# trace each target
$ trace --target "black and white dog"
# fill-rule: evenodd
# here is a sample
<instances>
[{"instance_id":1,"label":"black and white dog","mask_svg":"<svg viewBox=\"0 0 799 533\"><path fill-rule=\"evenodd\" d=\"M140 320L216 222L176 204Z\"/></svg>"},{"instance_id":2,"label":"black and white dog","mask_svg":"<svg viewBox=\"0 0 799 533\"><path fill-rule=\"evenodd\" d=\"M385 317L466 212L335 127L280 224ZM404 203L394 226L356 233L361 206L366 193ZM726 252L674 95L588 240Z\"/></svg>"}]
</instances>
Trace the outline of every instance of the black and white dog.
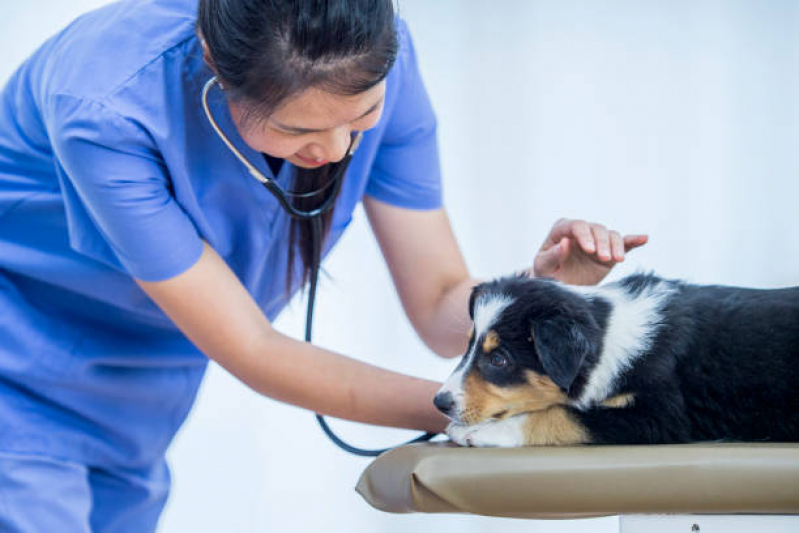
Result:
<instances>
[{"instance_id":1,"label":"black and white dog","mask_svg":"<svg viewBox=\"0 0 799 533\"><path fill-rule=\"evenodd\" d=\"M799 441L799 288L762 290L717 286L699 286L638 273L616 282L596 287L569 286L550 280L510 276L475 287L469 307L475 325L466 355L435 398L435 405L452 420L447 433L460 445L500 446L679 443L708 440L763 441Z\"/></svg>"}]
</instances>

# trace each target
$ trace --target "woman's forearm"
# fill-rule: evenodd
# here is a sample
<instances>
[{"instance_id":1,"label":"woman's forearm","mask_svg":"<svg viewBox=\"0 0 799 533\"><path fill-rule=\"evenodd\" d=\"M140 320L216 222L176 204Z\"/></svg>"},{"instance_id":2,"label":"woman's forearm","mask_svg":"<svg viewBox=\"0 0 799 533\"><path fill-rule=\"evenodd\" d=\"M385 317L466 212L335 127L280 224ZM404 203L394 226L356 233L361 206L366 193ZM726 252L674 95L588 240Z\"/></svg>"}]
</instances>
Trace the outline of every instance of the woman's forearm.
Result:
<instances>
[{"instance_id":1,"label":"woman's forearm","mask_svg":"<svg viewBox=\"0 0 799 533\"><path fill-rule=\"evenodd\" d=\"M448 420L433 406L433 398L440 387L439 383L392 372L289 337L271 329L259 342L253 344L253 351L227 361L226 368L253 389L269 397L308 409L317 413L355 421L385 426L442 432Z\"/></svg>"},{"instance_id":2,"label":"woman's forearm","mask_svg":"<svg viewBox=\"0 0 799 533\"><path fill-rule=\"evenodd\" d=\"M467 278L444 289L436 301L432 311L427 316L424 324L417 328L418 332L428 346L442 357L454 357L463 355L467 347L469 335L472 325L472 321L469 315L468 304L472 289L476 285L482 280Z\"/></svg>"},{"instance_id":3,"label":"woman's forearm","mask_svg":"<svg viewBox=\"0 0 799 533\"><path fill-rule=\"evenodd\" d=\"M166 281L138 283L202 352L255 390L270 397L321 413L351 420L389 426L440 431L447 421L434 408L432 400L440 384L381 369L282 335L274 329L239 281L213 249L206 245L199 261L186 272Z\"/></svg>"}]
</instances>

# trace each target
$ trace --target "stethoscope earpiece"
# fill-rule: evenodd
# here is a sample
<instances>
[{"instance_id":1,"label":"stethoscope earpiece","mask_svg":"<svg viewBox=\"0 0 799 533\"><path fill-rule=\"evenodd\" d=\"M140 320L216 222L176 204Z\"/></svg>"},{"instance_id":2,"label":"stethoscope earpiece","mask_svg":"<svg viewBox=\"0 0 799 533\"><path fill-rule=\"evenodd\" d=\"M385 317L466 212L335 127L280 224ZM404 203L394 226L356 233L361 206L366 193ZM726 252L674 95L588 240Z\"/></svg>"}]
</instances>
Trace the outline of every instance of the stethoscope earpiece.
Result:
<instances>
[{"instance_id":1,"label":"stethoscope earpiece","mask_svg":"<svg viewBox=\"0 0 799 533\"><path fill-rule=\"evenodd\" d=\"M221 129L211 113L208 101L208 94L211 88L216 84L223 87L216 76L212 76L204 85L201 98L203 108L209 122L216 133L228 148L247 169L251 175L264 184L270 180L265 176L255 167L250 162L233 144L227 136Z\"/></svg>"}]
</instances>

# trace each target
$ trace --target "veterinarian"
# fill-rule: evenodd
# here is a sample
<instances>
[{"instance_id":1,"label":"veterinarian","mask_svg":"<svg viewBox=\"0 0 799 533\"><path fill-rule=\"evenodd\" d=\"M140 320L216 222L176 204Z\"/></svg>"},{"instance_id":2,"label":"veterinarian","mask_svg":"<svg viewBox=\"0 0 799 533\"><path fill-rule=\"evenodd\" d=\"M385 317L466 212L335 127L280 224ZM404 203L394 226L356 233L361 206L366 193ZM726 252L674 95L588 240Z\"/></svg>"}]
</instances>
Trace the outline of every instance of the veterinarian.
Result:
<instances>
[{"instance_id":1,"label":"veterinarian","mask_svg":"<svg viewBox=\"0 0 799 533\"><path fill-rule=\"evenodd\" d=\"M386 371L284 336L269 325L309 274L309 222L289 217L215 131L202 106L202 92L209 79L208 110L221 131L256 170L288 191L317 191L317 195L291 200L310 210L327 196L332 175L363 132L332 212L324 214L325 252L335 245L358 203L362 201L410 320L424 341L438 354L451 357L464 351L467 335L435 324L468 323L467 300L473 285L442 206L435 118L418 71L415 53L405 24L394 17L391 0L199 0L123 0L85 15L45 43L7 82L0 99L0 531L152 531L170 488L164 452L189 411L210 357L261 394L324 414L372 424L441 432L447 422L431 403L440 384ZM534 273L583 284L597 283L627 251L646 242L646 236L622 236L597 224L562 219L556 223L534 261Z\"/></svg>"}]
</instances>

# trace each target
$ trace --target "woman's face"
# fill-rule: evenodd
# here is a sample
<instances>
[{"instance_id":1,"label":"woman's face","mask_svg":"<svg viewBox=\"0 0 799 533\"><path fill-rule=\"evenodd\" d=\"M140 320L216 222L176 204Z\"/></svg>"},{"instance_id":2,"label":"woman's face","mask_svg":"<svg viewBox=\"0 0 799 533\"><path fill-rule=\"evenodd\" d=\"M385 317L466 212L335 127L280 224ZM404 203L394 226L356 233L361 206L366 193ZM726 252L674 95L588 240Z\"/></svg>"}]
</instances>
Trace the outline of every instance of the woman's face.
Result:
<instances>
[{"instance_id":1,"label":"woman's face","mask_svg":"<svg viewBox=\"0 0 799 533\"><path fill-rule=\"evenodd\" d=\"M381 117L385 95L385 80L365 92L352 96L341 96L314 89L307 90L278 108L268 119L245 124L242 118L242 109L237 103L230 103L231 114L243 139L251 148L277 158L285 159L298 167L315 168L330 162L340 161L345 155L351 140L351 134L356 131L365 131L375 126Z\"/></svg>"}]
</instances>

